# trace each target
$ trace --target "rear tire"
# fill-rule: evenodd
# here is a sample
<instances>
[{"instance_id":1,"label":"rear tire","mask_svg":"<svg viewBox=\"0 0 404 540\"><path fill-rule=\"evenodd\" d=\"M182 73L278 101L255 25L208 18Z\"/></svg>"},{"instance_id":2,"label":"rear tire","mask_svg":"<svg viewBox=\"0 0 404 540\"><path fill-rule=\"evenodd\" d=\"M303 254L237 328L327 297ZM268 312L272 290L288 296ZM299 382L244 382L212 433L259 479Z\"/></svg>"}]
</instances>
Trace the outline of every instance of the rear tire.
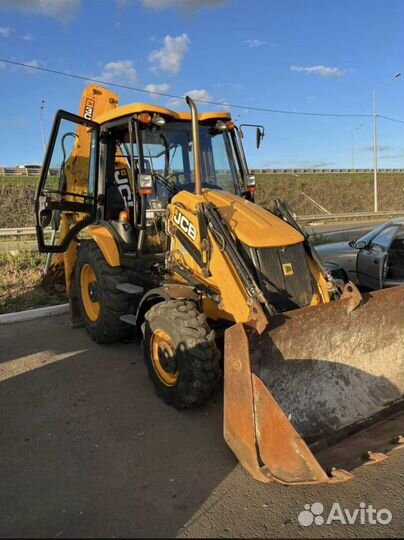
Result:
<instances>
[{"instance_id":1,"label":"rear tire","mask_svg":"<svg viewBox=\"0 0 404 540\"><path fill-rule=\"evenodd\" d=\"M126 272L120 267L111 267L106 261L101 251L94 241L86 241L79 244L75 272L75 283L77 291L81 316L87 331L94 341L101 344L110 343L128 338L133 331L133 327L121 321L120 316L131 312L132 304L130 295L116 289L116 285L129 281Z\"/></svg>"},{"instance_id":2,"label":"rear tire","mask_svg":"<svg viewBox=\"0 0 404 540\"><path fill-rule=\"evenodd\" d=\"M186 300L168 300L155 305L145 314L145 322L142 327L144 338L144 356L148 371L158 394L166 403L179 409L195 407L208 401L217 385L220 375L220 369L219 364L220 354L216 346L214 336L206 322L206 316L198 311L194 302Z\"/></svg>"}]
</instances>

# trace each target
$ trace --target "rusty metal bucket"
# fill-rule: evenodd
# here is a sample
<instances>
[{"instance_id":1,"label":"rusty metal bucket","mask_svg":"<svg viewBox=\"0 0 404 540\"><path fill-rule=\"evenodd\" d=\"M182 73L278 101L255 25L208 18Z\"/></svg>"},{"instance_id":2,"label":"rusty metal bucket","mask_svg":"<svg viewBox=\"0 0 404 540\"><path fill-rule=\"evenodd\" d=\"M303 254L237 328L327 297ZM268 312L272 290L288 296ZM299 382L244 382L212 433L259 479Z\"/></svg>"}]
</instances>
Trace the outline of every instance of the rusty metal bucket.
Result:
<instances>
[{"instance_id":1,"label":"rusty metal bucket","mask_svg":"<svg viewBox=\"0 0 404 540\"><path fill-rule=\"evenodd\" d=\"M274 480L289 484L316 483L347 480L352 477L348 467L351 462L358 466L360 461L377 461L385 455L381 450L403 447L404 423L403 407L404 385L404 288L399 287L362 295L362 299L346 292L339 301L314 307L305 308L278 315L270 319L268 327L261 336L239 323L225 332L225 371L224 436L241 463L255 478L265 482Z\"/></svg>"}]
</instances>

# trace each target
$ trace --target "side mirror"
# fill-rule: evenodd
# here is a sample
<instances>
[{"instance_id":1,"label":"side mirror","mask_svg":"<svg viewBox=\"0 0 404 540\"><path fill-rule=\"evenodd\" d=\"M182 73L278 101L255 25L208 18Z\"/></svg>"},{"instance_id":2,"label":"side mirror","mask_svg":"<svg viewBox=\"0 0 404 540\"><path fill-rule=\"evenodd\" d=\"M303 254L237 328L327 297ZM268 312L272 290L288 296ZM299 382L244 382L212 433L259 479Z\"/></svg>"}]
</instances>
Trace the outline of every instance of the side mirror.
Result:
<instances>
[{"instance_id":1,"label":"side mirror","mask_svg":"<svg viewBox=\"0 0 404 540\"><path fill-rule=\"evenodd\" d=\"M259 149L261 142L264 137L264 132L263 128L261 131L260 127L257 127L256 134L256 143L257 149Z\"/></svg>"},{"instance_id":2,"label":"side mirror","mask_svg":"<svg viewBox=\"0 0 404 540\"><path fill-rule=\"evenodd\" d=\"M358 240L354 245L355 248L360 250L365 248L367 245L368 244L364 241L362 240Z\"/></svg>"},{"instance_id":3,"label":"side mirror","mask_svg":"<svg viewBox=\"0 0 404 540\"><path fill-rule=\"evenodd\" d=\"M242 131L242 127L246 126L247 127L256 127L256 144L257 150L260 146L261 142L265 135L265 129L263 125L249 124L241 124L239 127L239 132L241 140L244 136L244 135Z\"/></svg>"}]
</instances>

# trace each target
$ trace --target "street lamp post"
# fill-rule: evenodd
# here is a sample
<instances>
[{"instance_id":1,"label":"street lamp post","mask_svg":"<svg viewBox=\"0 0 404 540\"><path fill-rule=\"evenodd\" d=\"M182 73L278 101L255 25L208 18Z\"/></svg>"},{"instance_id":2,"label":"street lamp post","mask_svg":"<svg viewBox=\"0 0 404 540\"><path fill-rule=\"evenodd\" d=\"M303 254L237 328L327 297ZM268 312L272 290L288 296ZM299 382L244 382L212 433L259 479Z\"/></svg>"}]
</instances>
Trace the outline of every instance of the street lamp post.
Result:
<instances>
[{"instance_id":1,"label":"street lamp post","mask_svg":"<svg viewBox=\"0 0 404 540\"><path fill-rule=\"evenodd\" d=\"M378 119L376 104L376 92L382 87L391 81L400 77L402 73L396 73L394 76L388 79L383 83L377 87L373 91L373 106L374 128L373 140L374 152L374 212L378 212L378 181L377 177L378 167L377 129L377 117Z\"/></svg>"},{"instance_id":2,"label":"street lamp post","mask_svg":"<svg viewBox=\"0 0 404 540\"><path fill-rule=\"evenodd\" d=\"M46 149L46 145L44 132L43 123L43 119L42 117L45 104L45 100L43 100L41 101L40 112L40 123L42 139L43 149L45 155Z\"/></svg>"},{"instance_id":3,"label":"street lamp post","mask_svg":"<svg viewBox=\"0 0 404 540\"><path fill-rule=\"evenodd\" d=\"M360 125L352 130L352 170L356 169L355 168L355 138L354 140L355 132L358 131L363 125L364 124L360 124Z\"/></svg>"}]
</instances>

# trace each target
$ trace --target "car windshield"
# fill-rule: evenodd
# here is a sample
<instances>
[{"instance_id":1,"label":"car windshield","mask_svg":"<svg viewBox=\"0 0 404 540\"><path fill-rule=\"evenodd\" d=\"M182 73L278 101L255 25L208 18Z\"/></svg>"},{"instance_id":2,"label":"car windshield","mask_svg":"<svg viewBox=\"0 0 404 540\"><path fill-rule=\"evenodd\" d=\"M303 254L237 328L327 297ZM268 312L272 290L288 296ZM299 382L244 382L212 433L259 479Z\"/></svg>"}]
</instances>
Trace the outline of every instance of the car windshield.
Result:
<instances>
[{"instance_id":1,"label":"car windshield","mask_svg":"<svg viewBox=\"0 0 404 540\"><path fill-rule=\"evenodd\" d=\"M355 244L360 241L362 242L362 241L366 243L367 246L372 240L372 239L385 229L387 227L393 223L389 222L388 223L384 223L377 228L373 230L361 237L354 241Z\"/></svg>"},{"instance_id":2,"label":"car windshield","mask_svg":"<svg viewBox=\"0 0 404 540\"><path fill-rule=\"evenodd\" d=\"M185 190L193 191L195 187L195 174L193 156L192 125L188 122L174 122L165 124L161 127L153 125L141 130L145 172L153 172L166 181L166 187L163 182L156 182L156 188L160 191L159 196L169 195L170 184L175 191ZM226 132L219 132L208 126L199 126L202 175L202 187L227 191L233 193L238 194L240 190L240 178L236 169L232 145ZM136 149L133 150L136 156Z\"/></svg>"}]
</instances>

